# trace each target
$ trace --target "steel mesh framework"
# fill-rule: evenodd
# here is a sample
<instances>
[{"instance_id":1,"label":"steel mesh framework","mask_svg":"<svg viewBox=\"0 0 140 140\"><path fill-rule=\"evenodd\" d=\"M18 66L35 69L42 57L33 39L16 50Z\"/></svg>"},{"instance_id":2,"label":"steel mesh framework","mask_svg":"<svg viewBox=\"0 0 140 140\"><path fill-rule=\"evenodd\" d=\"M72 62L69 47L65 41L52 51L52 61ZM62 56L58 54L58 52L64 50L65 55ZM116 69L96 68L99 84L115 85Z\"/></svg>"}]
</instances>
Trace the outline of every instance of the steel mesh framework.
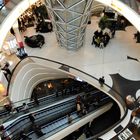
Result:
<instances>
[{"instance_id":1,"label":"steel mesh framework","mask_svg":"<svg viewBox=\"0 0 140 140\"><path fill-rule=\"evenodd\" d=\"M88 20L89 20L90 12L91 7L93 0L46 0L47 7L51 16L52 20L52 23L54 27L54 31L55 31L58 42L61 47L64 47L69 50L77 50L83 46L84 44L85 32Z\"/></svg>"}]
</instances>

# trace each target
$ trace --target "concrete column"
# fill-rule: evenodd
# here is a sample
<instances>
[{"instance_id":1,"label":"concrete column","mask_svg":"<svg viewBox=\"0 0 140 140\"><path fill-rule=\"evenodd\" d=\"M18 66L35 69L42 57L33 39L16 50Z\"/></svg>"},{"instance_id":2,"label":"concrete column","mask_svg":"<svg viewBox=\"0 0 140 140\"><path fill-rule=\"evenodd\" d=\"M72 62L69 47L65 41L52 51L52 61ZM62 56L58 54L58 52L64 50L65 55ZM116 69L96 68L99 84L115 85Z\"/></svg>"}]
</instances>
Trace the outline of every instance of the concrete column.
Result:
<instances>
[{"instance_id":1,"label":"concrete column","mask_svg":"<svg viewBox=\"0 0 140 140\"><path fill-rule=\"evenodd\" d=\"M51 16L52 23L54 27L54 30L56 34L57 38L57 40L60 46L65 48L69 50L77 50L83 46L84 44L85 36L85 32L87 24L89 20L90 12L93 0L46 0L47 7L49 12Z\"/></svg>"},{"instance_id":2,"label":"concrete column","mask_svg":"<svg viewBox=\"0 0 140 140\"><path fill-rule=\"evenodd\" d=\"M13 29L15 34L16 40L18 44L18 47L21 48L23 47L23 42L21 34L18 27L18 22L16 21L13 26Z\"/></svg>"}]
</instances>

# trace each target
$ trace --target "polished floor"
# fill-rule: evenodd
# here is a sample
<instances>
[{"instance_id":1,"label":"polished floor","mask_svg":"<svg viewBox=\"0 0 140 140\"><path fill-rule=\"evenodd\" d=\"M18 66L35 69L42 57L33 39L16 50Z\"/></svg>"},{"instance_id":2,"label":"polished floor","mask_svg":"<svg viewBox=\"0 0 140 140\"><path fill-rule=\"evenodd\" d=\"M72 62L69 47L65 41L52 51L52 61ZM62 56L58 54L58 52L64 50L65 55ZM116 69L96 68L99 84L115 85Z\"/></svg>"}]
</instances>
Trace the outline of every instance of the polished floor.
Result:
<instances>
[{"instance_id":1,"label":"polished floor","mask_svg":"<svg viewBox=\"0 0 140 140\"><path fill-rule=\"evenodd\" d=\"M46 43L41 49L39 48L30 48L27 46L25 46L26 52L27 50L28 55L34 56L38 56L50 59L69 65L77 68L87 73L92 75L97 78L104 76L105 78L105 83L112 87L114 85L113 83L114 79L112 79L112 75L117 74L118 74L122 77L128 80L135 81L139 81L140 79L140 65L139 61L138 61L133 60L136 59L139 60L140 58L139 53L140 55L140 43L136 43L136 41L134 38L134 33L136 33L136 31L135 27L131 26L126 27L125 31L121 30L118 30L114 38L110 40L110 41L106 48L102 49L97 48L96 49L94 45L91 45L92 37L94 33L94 31L98 29L98 24L99 18L95 17L92 17L92 21L90 25L88 25L86 32L86 36L85 43L84 47L77 51L69 51L64 48L60 48L57 43L55 34L54 32L48 33L43 34L45 38ZM28 29L23 35L31 36L32 35L37 34L33 28L28 28ZM136 97L139 95L139 86L138 85L137 89L134 94L137 94ZM132 59L127 59L128 56L133 58L135 59ZM132 85L129 85L129 89Z\"/></svg>"},{"instance_id":2,"label":"polished floor","mask_svg":"<svg viewBox=\"0 0 140 140\"><path fill-rule=\"evenodd\" d=\"M136 41L134 38L134 33L136 33L136 29L132 26L128 26L123 32L123 30L117 31L115 37L112 39L110 41L106 48L103 49L97 48L96 49L94 45L91 45L92 37L94 33L94 31L98 29L98 23L99 19L96 17L92 17L92 21L90 25L88 25L86 32L86 36L85 43L84 47L77 51L69 51L64 48L60 48L57 43L55 35L53 32L44 34L42 34L45 38L46 43L41 49L39 48L31 48L25 45L25 48L29 56L38 56L54 60L74 67L79 69L97 78L104 76L105 78L105 83L110 86L116 89L119 93L123 94L125 99L126 95L130 94L137 97L140 95L139 88L140 88L139 84L140 80L140 66L139 62L140 58L139 53L140 55L140 43L136 43ZM33 28L28 28L28 29L23 35L31 36L32 35L37 34ZM130 116L130 113L126 118L127 119L127 121ZM128 59L128 56L132 58L134 59ZM134 61L137 59L139 61ZM134 85L135 82L135 87ZM118 87L120 88L115 88Z\"/></svg>"}]
</instances>

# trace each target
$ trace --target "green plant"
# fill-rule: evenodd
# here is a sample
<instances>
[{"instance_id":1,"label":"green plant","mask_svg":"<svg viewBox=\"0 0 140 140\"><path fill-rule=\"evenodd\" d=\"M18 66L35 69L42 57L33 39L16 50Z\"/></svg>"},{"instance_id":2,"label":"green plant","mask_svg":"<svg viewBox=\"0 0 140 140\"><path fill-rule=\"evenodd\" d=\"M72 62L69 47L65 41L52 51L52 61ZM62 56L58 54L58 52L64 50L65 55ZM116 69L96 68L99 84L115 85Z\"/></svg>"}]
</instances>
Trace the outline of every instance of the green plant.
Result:
<instances>
[{"instance_id":1,"label":"green plant","mask_svg":"<svg viewBox=\"0 0 140 140\"><path fill-rule=\"evenodd\" d=\"M110 28L112 26L112 22L109 20L107 16L104 16L100 19L99 24L98 24L102 31L103 30L106 28Z\"/></svg>"}]
</instances>

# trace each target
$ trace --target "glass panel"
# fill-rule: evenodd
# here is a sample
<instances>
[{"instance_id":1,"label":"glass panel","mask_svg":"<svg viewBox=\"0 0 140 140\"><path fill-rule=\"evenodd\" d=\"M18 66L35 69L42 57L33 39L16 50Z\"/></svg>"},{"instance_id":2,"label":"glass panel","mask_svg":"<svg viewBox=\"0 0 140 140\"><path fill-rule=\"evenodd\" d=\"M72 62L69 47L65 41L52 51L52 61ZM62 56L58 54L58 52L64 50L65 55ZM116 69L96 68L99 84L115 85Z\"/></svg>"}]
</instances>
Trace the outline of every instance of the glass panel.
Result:
<instances>
[{"instance_id":1,"label":"glass panel","mask_svg":"<svg viewBox=\"0 0 140 140\"><path fill-rule=\"evenodd\" d=\"M76 37L77 36L73 35L67 34L67 39L69 40Z\"/></svg>"},{"instance_id":2,"label":"glass panel","mask_svg":"<svg viewBox=\"0 0 140 140\"><path fill-rule=\"evenodd\" d=\"M71 22L69 22L70 25L74 25L78 27L80 26L82 17L79 18Z\"/></svg>"},{"instance_id":3,"label":"glass panel","mask_svg":"<svg viewBox=\"0 0 140 140\"><path fill-rule=\"evenodd\" d=\"M55 8L59 9L63 9L63 6L56 0L50 0L51 2L52 7Z\"/></svg>"},{"instance_id":4,"label":"glass panel","mask_svg":"<svg viewBox=\"0 0 140 140\"><path fill-rule=\"evenodd\" d=\"M73 50L75 48L76 49L77 48L77 44L71 44L68 46L68 50L69 49Z\"/></svg>"},{"instance_id":5,"label":"glass panel","mask_svg":"<svg viewBox=\"0 0 140 140\"><path fill-rule=\"evenodd\" d=\"M63 30L64 31L66 32L67 28L66 24L62 24L58 23L56 24L60 26L58 27L61 27Z\"/></svg>"},{"instance_id":6,"label":"glass panel","mask_svg":"<svg viewBox=\"0 0 140 140\"><path fill-rule=\"evenodd\" d=\"M66 8L70 7L77 3L81 1L82 0L58 0L64 5L65 5Z\"/></svg>"},{"instance_id":7,"label":"glass panel","mask_svg":"<svg viewBox=\"0 0 140 140\"><path fill-rule=\"evenodd\" d=\"M65 20L66 14L65 10L54 10L57 15L62 19L63 19L63 23Z\"/></svg>"},{"instance_id":8,"label":"glass panel","mask_svg":"<svg viewBox=\"0 0 140 140\"><path fill-rule=\"evenodd\" d=\"M69 41L76 42L78 41L78 38L76 37L69 39Z\"/></svg>"},{"instance_id":9,"label":"glass panel","mask_svg":"<svg viewBox=\"0 0 140 140\"><path fill-rule=\"evenodd\" d=\"M72 12L66 11L66 15L65 20L67 22L69 22L81 16L82 15Z\"/></svg>"},{"instance_id":10,"label":"glass panel","mask_svg":"<svg viewBox=\"0 0 140 140\"><path fill-rule=\"evenodd\" d=\"M67 43L68 47L72 45L75 45L76 43L69 41Z\"/></svg>"},{"instance_id":11,"label":"glass panel","mask_svg":"<svg viewBox=\"0 0 140 140\"><path fill-rule=\"evenodd\" d=\"M84 34L78 39L79 43L82 42L83 42L84 36Z\"/></svg>"},{"instance_id":12,"label":"glass panel","mask_svg":"<svg viewBox=\"0 0 140 140\"><path fill-rule=\"evenodd\" d=\"M70 10L78 13L83 14L85 9L86 3L85 1L82 2L70 8Z\"/></svg>"},{"instance_id":13,"label":"glass panel","mask_svg":"<svg viewBox=\"0 0 140 140\"><path fill-rule=\"evenodd\" d=\"M85 33L86 27L87 26L85 26L81 28L80 34L81 34Z\"/></svg>"},{"instance_id":14,"label":"glass panel","mask_svg":"<svg viewBox=\"0 0 140 140\"><path fill-rule=\"evenodd\" d=\"M89 16L87 15L86 14L83 18L82 25L87 24L88 20L89 20Z\"/></svg>"},{"instance_id":15,"label":"glass panel","mask_svg":"<svg viewBox=\"0 0 140 140\"><path fill-rule=\"evenodd\" d=\"M55 11L53 15L56 22L64 22L64 18L63 20L58 14L57 16L57 12L56 14Z\"/></svg>"},{"instance_id":16,"label":"glass panel","mask_svg":"<svg viewBox=\"0 0 140 140\"><path fill-rule=\"evenodd\" d=\"M69 33L77 36L79 33L79 29L77 29L71 32L69 32Z\"/></svg>"},{"instance_id":17,"label":"glass panel","mask_svg":"<svg viewBox=\"0 0 140 140\"><path fill-rule=\"evenodd\" d=\"M64 42L61 40L60 42L63 47L66 47L66 42Z\"/></svg>"},{"instance_id":18,"label":"glass panel","mask_svg":"<svg viewBox=\"0 0 140 140\"><path fill-rule=\"evenodd\" d=\"M83 46L83 42L79 43L81 44L78 44L77 48L79 48Z\"/></svg>"},{"instance_id":19,"label":"glass panel","mask_svg":"<svg viewBox=\"0 0 140 140\"><path fill-rule=\"evenodd\" d=\"M69 32L73 30L77 29L77 27L69 25L67 27L67 31Z\"/></svg>"},{"instance_id":20,"label":"glass panel","mask_svg":"<svg viewBox=\"0 0 140 140\"><path fill-rule=\"evenodd\" d=\"M59 34L60 39L64 41L65 43L66 39L62 34L61 34Z\"/></svg>"},{"instance_id":21,"label":"glass panel","mask_svg":"<svg viewBox=\"0 0 140 140\"><path fill-rule=\"evenodd\" d=\"M45 3L47 6L50 5L50 1L49 0L45 0Z\"/></svg>"},{"instance_id":22,"label":"glass panel","mask_svg":"<svg viewBox=\"0 0 140 140\"><path fill-rule=\"evenodd\" d=\"M56 23L57 30L61 32L64 32L63 28L60 27L62 26L60 26L57 24Z\"/></svg>"},{"instance_id":23,"label":"glass panel","mask_svg":"<svg viewBox=\"0 0 140 140\"><path fill-rule=\"evenodd\" d=\"M86 10L86 12L90 11L92 4L92 0L88 2L86 8L85 12Z\"/></svg>"}]
</instances>

